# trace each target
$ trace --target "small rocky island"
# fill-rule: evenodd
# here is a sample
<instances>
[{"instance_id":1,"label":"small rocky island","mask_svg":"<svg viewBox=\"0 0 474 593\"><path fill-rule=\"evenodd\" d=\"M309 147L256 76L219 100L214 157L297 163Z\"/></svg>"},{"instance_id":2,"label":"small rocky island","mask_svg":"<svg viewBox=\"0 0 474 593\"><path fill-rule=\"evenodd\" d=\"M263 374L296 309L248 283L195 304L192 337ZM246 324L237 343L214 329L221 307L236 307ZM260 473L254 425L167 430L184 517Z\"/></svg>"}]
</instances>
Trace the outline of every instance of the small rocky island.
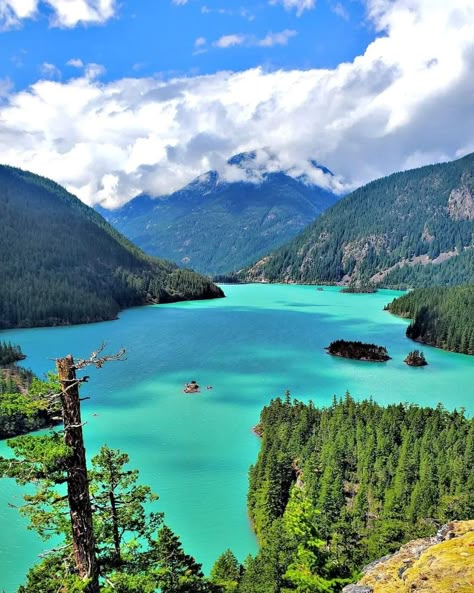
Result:
<instances>
[{"instance_id":1,"label":"small rocky island","mask_svg":"<svg viewBox=\"0 0 474 593\"><path fill-rule=\"evenodd\" d=\"M349 284L339 292L345 293L358 294L370 294L378 292L374 285L370 284Z\"/></svg>"},{"instance_id":2,"label":"small rocky island","mask_svg":"<svg viewBox=\"0 0 474 593\"><path fill-rule=\"evenodd\" d=\"M335 340L326 349L329 355L364 361L379 362L384 362L390 360L391 357L389 356L386 348L378 345L357 341Z\"/></svg>"},{"instance_id":3,"label":"small rocky island","mask_svg":"<svg viewBox=\"0 0 474 593\"><path fill-rule=\"evenodd\" d=\"M199 393L200 391L200 387L198 383L194 380L189 383L185 384L184 393Z\"/></svg>"},{"instance_id":4,"label":"small rocky island","mask_svg":"<svg viewBox=\"0 0 474 593\"><path fill-rule=\"evenodd\" d=\"M423 353L418 350L412 350L407 356L404 360L405 363L410 366L425 366L428 364Z\"/></svg>"}]
</instances>

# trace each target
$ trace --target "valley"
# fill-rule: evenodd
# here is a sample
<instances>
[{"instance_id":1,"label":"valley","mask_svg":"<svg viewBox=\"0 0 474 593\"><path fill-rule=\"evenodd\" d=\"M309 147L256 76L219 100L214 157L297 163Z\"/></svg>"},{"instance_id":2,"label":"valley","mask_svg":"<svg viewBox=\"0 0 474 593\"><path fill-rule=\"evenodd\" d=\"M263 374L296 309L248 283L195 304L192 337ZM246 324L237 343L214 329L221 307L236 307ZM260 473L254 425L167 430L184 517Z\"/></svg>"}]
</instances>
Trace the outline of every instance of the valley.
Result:
<instances>
[{"instance_id":1,"label":"valley","mask_svg":"<svg viewBox=\"0 0 474 593\"><path fill-rule=\"evenodd\" d=\"M248 467L256 460L260 442L252 432L263 406L289 389L293 397L322 406L330 405L335 394L342 397L347 389L358 400L370 397L382 405L404 402L435 407L440 401L449 411L464 406L469 415L474 412L470 395L474 370L474 357L451 353L424 346L430 365L413 370L403 362L414 343L405 336L407 321L385 312L382 308L401 292L381 290L374 294L342 294L336 286L317 291L315 286L263 285L223 285L227 298L135 308L122 312L116 321L76 326L4 331L3 340L21 344L28 366L39 375L52 368L50 359L73 350L76 355L85 356L105 339L111 352L125 345L128 359L91 372L90 386L84 388L84 395L93 395L93 400L84 402L84 418L89 457L95 454L104 442L129 452L134 467L140 467L142 483L150 484L160 496L159 505L172 529L181 535L184 546L208 571L218 555L229 546L241 561L256 550L256 542L247 518L246 501ZM15 544L0 548L7 580L1 582L7 593L12 593L44 546L6 502L19 502L20 490L6 479L1 491L0 520ZM385 344L393 359L380 366L326 355L325 346L342 335L349 339ZM183 385L192 378L202 385L213 384L213 390L189 396L182 393ZM1 443L2 455L6 450L5 443Z\"/></svg>"}]
</instances>

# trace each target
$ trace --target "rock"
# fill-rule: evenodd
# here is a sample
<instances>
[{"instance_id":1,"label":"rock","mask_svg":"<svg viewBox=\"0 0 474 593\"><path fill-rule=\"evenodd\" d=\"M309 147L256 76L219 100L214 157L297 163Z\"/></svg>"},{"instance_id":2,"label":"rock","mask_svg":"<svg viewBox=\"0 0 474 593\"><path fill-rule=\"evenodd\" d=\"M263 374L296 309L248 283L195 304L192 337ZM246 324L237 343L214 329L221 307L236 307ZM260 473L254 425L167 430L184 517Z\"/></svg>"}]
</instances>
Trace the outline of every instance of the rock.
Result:
<instances>
[{"instance_id":1,"label":"rock","mask_svg":"<svg viewBox=\"0 0 474 593\"><path fill-rule=\"evenodd\" d=\"M343 589L343 593L434 593L471 593L474 589L474 520L472 521L454 521L442 527L435 536L411 541L401 547L399 551L369 564L363 570L363 576L357 585L352 585Z\"/></svg>"}]
</instances>

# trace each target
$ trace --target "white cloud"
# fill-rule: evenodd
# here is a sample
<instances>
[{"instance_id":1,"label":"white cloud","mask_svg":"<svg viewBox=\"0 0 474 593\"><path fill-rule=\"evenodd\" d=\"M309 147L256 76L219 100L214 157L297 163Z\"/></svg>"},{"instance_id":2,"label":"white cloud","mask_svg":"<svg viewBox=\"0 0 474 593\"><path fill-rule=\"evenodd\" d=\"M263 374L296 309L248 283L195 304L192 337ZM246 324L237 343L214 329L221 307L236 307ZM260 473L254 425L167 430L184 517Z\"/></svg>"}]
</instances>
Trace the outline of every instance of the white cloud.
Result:
<instances>
[{"instance_id":1,"label":"white cloud","mask_svg":"<svg viewBox=\"0 0 474 593\"><path fill-rule=\"evenodd\" d=\"M297 16L301 16L301 15L305 10L309 10L314 8L316 4L316 0L270 0L269 3L273 5L281 4L287 10L296 9Z\"/></svg>"},{"instance_id":2,"label":"white cloud","mask_svg":"<svg viewBox=\"0 0 474 593\"><path fill-rule=\"evenodd\" d=\"M349 13L347 9L345 8L341 2L337 2L337 3L331 5L331 9L333 13L339 16L344 20L348 21L350 17L349 18Z\"/></svg>"},{"instance_id":3,"label":"white cloud","mask_svg":"<svg viewBox=\"0 0 474 593\"><path fill-rule=\"evenodd\" d=\"M43 77L47 79L60 79L62 75L58 67L51 63L45 62L40 66L40 71Z\"/></svg>"},{"instance_id":4,"label":"white cloud","mask_svg":"<svg viewBox=\"0 0 474 593\"><path fill-rule=\"evenodd\" d=\"M194 50L193 55L199 55L205 53L207 53L208 50L206 46L207 46L207 41L205 37L198 37L195 41L194 46Z\"/></svg>"},{"instance_id":5,"label":"white cloud","mask_svg":"<svg viewBox=\"0 0 474 593\"><path fill-rule=\"evenodd\" d=\"M269 32L264 38L260 39L253 35L235 34L225 35L213 42L212 46L224 49L236 46L242 46L251 47L255 46L266 47L272 47L278 45L287 45L290 38L296 36L298 32L287 29L278 33Z\"/></svg>"},{"instance_id":6,"label":"white cloud","mask_svg":"<svg viewBox=\"0 0 474 593\"><path fill-rule=\"evenodd\" d=\"M48 7L52 12L50 25L54 27L71 28L81 24L102 24L114 16L116 9L116 0L0 0L0 31L21 26L22 20L36 17L42 7Z\"/></svg>"},{"instance_id":7,"label":"white cloud","mask_svg":"<svg viewBox=\"0 0 474 593\"><path fill-rule=\"evenodd\" d=\"M82 60L78 58L73 58L69 60L68 60L66 64L69 66L80 69L84 67L84 64Z\"/></svg>"},{"instance_id":8,"label":"white cloud","mask_svg":"<svg viewBox=\"0 0 474 593\"><path fill-rule=\"evenodd\" d=\"M214 46L220 48L226 48L234 46L241 45L245 43L247 38L245 35L237 34L228 34L230 35L225 35L221 37L213 43Z\"/></svg>"},{"instance_id":9,"label":"white cloud","mask_svg":"<svg viewBox=\"0 0 474 593\"><path fill-rule=\"evenodd\" d=\"M5 97L9 97L8 96L12 91L14 86L12 82L9 78L3 78L5 79L0 78L0 100Z\"/></svg>"},{"instance_id":10,"label":"white cloud","mask_svg":"<svg viewBox=\"0 0 474 593\"><path fill-rule=\"evenodd\" d=\"M227 8L211 8L205 4L201 8L201 14L209 14L214 13L222 15L233 16L239 16L249 21L255 20L255 16L249 9L245 7L241 7L237 9Z\"/></svg>"},{"instance_id":11,"label":"white cloud","mask_svg":"<svg viewBox=\"0 0 474 593\"><path fill-rule=\"evenodd\" d=\"M277 45L287 45L290 38L296 36L297 32L294 30L289 30L287 29L278 33L270 33L266 35L263 39L258 42L258 45L265 47L271 47Z\"/></svg>"},{"instance_id":12,"label":"white cloud","mask_svg":"<svg viewBox=\"0 0 474 593\"><path fill-rule=\"evenodd\" d=\"M188 3L188 0L172 0L172 3L176 5L184 5Z\"/></svg>"},{"instance_id":13,"label":"white cloud","mask_svg":"<svg viewBox=\"0 0 474 593\"><path fill-rule=\"evenodd\" d=\"M90 75L61 82L42 79L26 91L11 91L0 107L0 151L2 161L52 178L89 203L103 201L116 206L143 191L159 196L179 188L207 170L215 168L228 175L227 157L239 152L269 146L273 155L264 166L278 166L296 176L312 174L306 163L312 157L344 178L350 187L394 171L460 156L473 149L474 109L474 7L471 0L368 0L369 16L381 34L354 62L340 64L337 68L267 72L261 68L164 81L156 78L131 78L104 83Z\"/></svg>"}]
</instances>

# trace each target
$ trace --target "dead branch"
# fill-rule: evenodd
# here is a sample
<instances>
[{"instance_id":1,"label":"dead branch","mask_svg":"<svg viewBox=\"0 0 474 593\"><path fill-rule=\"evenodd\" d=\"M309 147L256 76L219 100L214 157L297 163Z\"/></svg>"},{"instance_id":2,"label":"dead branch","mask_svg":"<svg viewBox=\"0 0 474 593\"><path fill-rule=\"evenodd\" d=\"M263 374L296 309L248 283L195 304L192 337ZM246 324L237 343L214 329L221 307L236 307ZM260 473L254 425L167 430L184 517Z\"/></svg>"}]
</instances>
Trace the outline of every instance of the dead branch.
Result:
<instances>
[{"instance_id":1,"label":"dead branch","mask_svg":"<svg viewBox=\"0 0 474 593\"><path fill-rule=\"evenodd\" d=\"M63 546L51 549L39 554L39 557L42 558L47 557L47 556L57 552L59 552L70 547L72 547L72 542L71 544L67 544Z\"/></svg>"},{"instance_id":2,"label":"dead branch","mask_svg":"<svg viewBox=\"0 0 474 593\"><path fill-rule=\"evenodd\" d=\"M121 348L116 354L109 355L105 355L101 356L106 347L106 343L104 341L97 350L91 353L90 359L81 359L75 362L74 365L75 370L79 370L91 365L97 368L101 368L106 362L121 360L125 360L124 356L125 354L125 349Z\"/></svg>"}]
</instances>

